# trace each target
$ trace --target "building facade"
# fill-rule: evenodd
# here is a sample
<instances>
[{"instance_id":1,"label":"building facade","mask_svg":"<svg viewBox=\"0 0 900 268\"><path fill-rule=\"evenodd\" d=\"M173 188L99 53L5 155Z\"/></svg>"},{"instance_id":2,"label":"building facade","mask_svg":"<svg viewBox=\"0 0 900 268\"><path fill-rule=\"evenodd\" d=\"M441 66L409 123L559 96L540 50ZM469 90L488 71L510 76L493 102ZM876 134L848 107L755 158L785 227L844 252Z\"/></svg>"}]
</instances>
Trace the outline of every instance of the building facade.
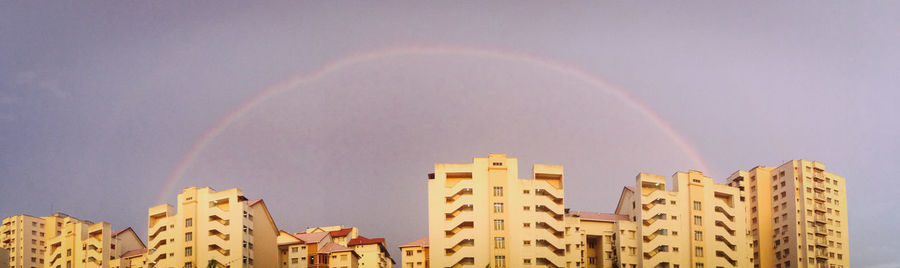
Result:
<instances>
[{"instance_id":1,"label":"building facade","mask_svg":"<svg viewBox=\"0 0 900 268\"><path fill-rule=\"evenodd\" d=\"M18 215L6 218L0 228L0 245L10 253L8 267L18 267L23 268L36 267L88 267L115 268L120 267L120 258L128 251L143 249L144 245L130 227L117 231L112 231L109 223L103 222L95 223L75 218L62 213L58 213L53 215L44 217L37 217L26 215Z\"/></svg>"},{"instance_id":2,"label":"building facade","mask_svg":"<svg viewBox=\"0 0 900 268\"><path fill-rule=\"evenodd\" d=\"M747 224L750 231L749 237L752 247L751 259L754 267L776 268L797 267L838 268L849 267L849 248L847 207L845 182L844 178L826 171L824 163L813 161L793 160L776 167L759 166L747 171L736 171L727 180L730 185L741 190L742 198L746 205Z\"/></svg>"},{"instance_id":3,"label":"building facade","mask_svg":"<svg viewBox=\"0 0 900 268\"><path fill-rule=\"evenodd\" d=\"M545 165L534 165L531 179L518 179L518 159L508 157L504 154L491 154L487 157L474 159L473 163L451 164L435 164L434 173L429 175L428 188L430 265L436 267L474 266L479 267L520 267L524 265L536 265L552 267L565 267L567 242L565 238L563 170L561 166Z\"/></svg>"},{"instance_id":4,"label":"building facade","mask_svg":"<svg viewBox=\"0 0 900 268\"><path fill-rule=\"evenodd\" d=\"M747 231L739 189L722 184L715 184L712 178L704 176L700 171L676 172L672 178L671 188L667 188L667 182L664 176L642 173L637 176L634 188L626 188L616 210L616 214L625 215L637 225L635 237L639 240L638 247L638 267L749 267Z\"/></svg>"},{"instance_id":5,"label":"building facade","mask_svg":"<svg viewBox=\"0 0 900 268\"><path fill-rule=\"evenodd\" d=\"M401 262L400 264L401 268L430 268L429 255L429 248L428 237L425 237L399 246L401 253Z\"/></svg>"},{"instance_id":6,"label":"building facade","mask_svg":"<svg viewBox=\"0 0 900 268\"><path fill-rule=\"evenodd\" d=\"M358 227L345 227L341 225L307 228L304 232L292 234L281 230L278 239L278 243L280 254L279 262L282 267L334 267L338 268L357 267L380 268L393 267L394 262L387 250L384 238L367 238L359 234Z\"/></svg>"},{"instance_id":7,"label":"building facade","mask_svg":"<svg viewBox=\"0 0 900 268\"><path fill-rule=\"evenodd\" d=\"M235 188L221 191L216 191L208 187L199 188L191 187L185 189L178 195L177 212L173 206L167 204L153 207L148 210L148 251L145 257L149 267L207 267L211 262L217 267L277 267L279 253L277 243L278 230L263 200L248 200L240 189Z\"/></svg>"}]
</instances>

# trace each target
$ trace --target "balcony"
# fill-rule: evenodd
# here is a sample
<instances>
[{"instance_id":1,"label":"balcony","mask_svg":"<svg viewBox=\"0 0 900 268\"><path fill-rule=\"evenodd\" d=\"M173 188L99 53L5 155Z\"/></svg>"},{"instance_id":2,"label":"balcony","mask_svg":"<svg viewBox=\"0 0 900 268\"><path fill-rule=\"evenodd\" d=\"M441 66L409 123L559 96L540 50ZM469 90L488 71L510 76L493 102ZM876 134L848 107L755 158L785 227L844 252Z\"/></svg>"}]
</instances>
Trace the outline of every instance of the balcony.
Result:
<instances>
[{"instance_id":1,"label":"balcony","mask_svg":"<svg viewBox=\"0 0 900 268\"><path fill-rule=\"evenodd\" d=\"M825 186L823 182L819 181L816 181L814 184L814 188L820 190L825 190Z\"/></svg>"},{"instance_id":2,"label":"balcony","mask_svg":"<svg viewBox=\"0 0 900 268\"><path fill-rule=\"evenodd\" d=\"M821 201L825 201L826 199L825 194L821 192L817 192L814 194L814 198L817 200Z\"/></svg>"},{"instance_id":3,"label":"balcony","mask_svg":"<svg viewBox=\"0 0 900 268\"><path fill-rule=\"evenodd\" d=\"M827 222L826 218L824 214L817 214L814 216L814 220L817 222L821 223L825 223Z\"/></svg>"},{"instance_id":4,"label":"balcony","mask_svg":"<svg viewBox=\"0 0 900 268\"><path fill-rule=\"evenodd\" d=\"M662 252L666 252L670 251L668 245L661 245L648 252L643 252L643 256L645 260L649 260L656 256L657 255Z\"/></svg>"},{"instance_id":5,"label":"balcony","mask_svg":"<svg viewBox=\"0 0 900 268\"><path fill-rule=\"evenodd\" d=\"M446 220L450 220L454 218L460 214L467 211L473 211L473 205L471 204L464 204L459 207L453 211L448 213L445 213Z\"/></svg>"},{"instance_id":6,"label":"balcony","mask_svg":"<svg viewBox=\"0 0 900 268\"><path fill-rule=\"evenodd\" d=\"M826 212L826 208L824 203L815 203L813 206L816 211Z\"/></svg>"},{"instance_id":7,"label":"balcony","mask_svg":"<svg viewBox=\"0 0 900 268\"><path fill-rule=\"evenodd\" d=\"M814 231L817 235L825 235L827 234L827 230L825 226L826 225L815 225L817 226L813 227Z\"/></svg>"},{"instance_id":8,"label":"balcony","mask_svg":"<svg viewBox=\"0 0 900 268\"><path fill-rule=\"evenodd\" d=\"M451 203L461 196L466 195L470 195L474 194L472 188L463 188L454 194L450 196L446 197L446 203Z\"/></svg>"},{"instance_id":9,"label":"balcony","mask_svg":"<svg viewBox=\"0 0 900 268\"><path fill-rule=\"evenodd\" d=\"M718 251L716 251L716 256L724 259L729 262L732 266L736 266L737 265L737 261L736 260L732 258L724 252L720 250Z\"/></svg>"},{"instance_id":10,"label":"balcony","mask_svg":"<svg viewBox=\"0 0 900 268\"><path fill-rule=\"evenodd\" d=\"M448 257L452 255L464 247L474 247L474 239L464 239L459 242L450 248L445 249L445 253Z\"/></svg>"},{"instance_id":11,"label":"balcony","mask_svg":"<svg viewBox=\"0 0 900 268\"><path fill-rule=\"evenodd\" d=\"M659 229L649 235L643 237L643 239L644 243L648 243L652 241L658 236L662 235L663 236L667 236L668 234L668 230L666 229Z\"/></svg>"},{"instance_id":12,"label":"balcony","mask_svg":"<svg viewBox=\"0 0 900 268\"><path fill-rule=\"evenodd\" d=\"M667 215L663 213L659 213L647 219L645 219L643 220L643 224L645 227L649 227L650 226L654 223L659 220L665 220L667 217Z\"/></svg>"}]
</instances>

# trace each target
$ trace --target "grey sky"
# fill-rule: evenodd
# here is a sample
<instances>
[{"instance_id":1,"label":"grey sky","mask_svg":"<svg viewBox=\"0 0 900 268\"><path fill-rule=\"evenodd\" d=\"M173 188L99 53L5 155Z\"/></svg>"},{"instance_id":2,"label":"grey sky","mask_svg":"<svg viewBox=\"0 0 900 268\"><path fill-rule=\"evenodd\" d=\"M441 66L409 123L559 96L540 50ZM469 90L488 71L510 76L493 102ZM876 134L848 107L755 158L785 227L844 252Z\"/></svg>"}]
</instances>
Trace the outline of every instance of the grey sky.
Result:
<instances>
[{"instance_id":1,"label":"grey sky","mask_svg":"<svg viewBox=\"0 0 900 268\"><path fill-rule=\"evenodd\" d=\"M891 231L897 222L900 133L900 51L900 6L895 2L772 2L738 3L713 1L648 4L618 2L604 3L345 2L235 3L31 2L0 2L0 215L27 214L44 215L56 210L118 226L134 226L143 235L147 208L155 205L166 178L189 148L221 118L264 89L296 74L307 73L349 55L402 46L464 47L529 54L570 65L618 86L651 108L695 146L710 167L706 172L720 181L732 171L799 158L825 162L829 170L847 178L852 264L861 267L900 267L900 234ZM175 188L206 184L218 189L241 187L250 198L265 198L280 229L296 231L311 225L340 224L359 226L365 236L385 236L398 261L396 246L426 235L425 179L434 162L465 162L494 151L520 157L522 177L527 177L532 163L560 164L566 167L568 208L612 212L622 186L633 184L637 171L665 174L697 167L664 132L619 99L568 74L520 61L456 55L404 55L354 64L268 100L251 110L210 143ZM175 191L163 193L167 203L175 201Z\"/></svg>"}]
</instances>

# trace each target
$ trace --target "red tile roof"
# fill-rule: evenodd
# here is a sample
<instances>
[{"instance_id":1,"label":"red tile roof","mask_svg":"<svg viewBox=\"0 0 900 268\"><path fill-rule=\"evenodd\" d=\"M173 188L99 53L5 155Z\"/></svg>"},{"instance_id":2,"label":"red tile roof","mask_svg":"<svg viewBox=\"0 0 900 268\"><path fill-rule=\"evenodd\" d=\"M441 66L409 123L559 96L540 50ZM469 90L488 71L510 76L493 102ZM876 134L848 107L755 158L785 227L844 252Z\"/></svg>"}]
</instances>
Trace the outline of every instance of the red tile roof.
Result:
<instances>
[{"instance_id":1,"label":"red tile roof","mask_svg":"<svg viewBox=\"0 0 900 268\"><path fill-rule=\"evenodd\" d=\"M628 216L608 213L586 212L572 211L565 216L570 217L577 217L582 220L593 221L600 221L611 222L623 220L629 220Z\"/></svg>"},{"instance_id":2,"label":"red tile roof","mask_svg":"<svg viewBox=\"0 0 900 268\"><path fill-rule=\"evenodd\" d=\"M322 248L318 250L318 253L328 253L345 252L349 251L352 252L353 250L349 248L332 242L327 242Z\"/></svg>"},{"instance_id":3,"label":"red tile roof","mask_svg":"<svg viewBox=\"0 0 900 268\"><path fill-rule=\"evenodd\" d=\"M424 238L419 239L400 246L398 246L402 248L405 247L428 247L429 245L429 239L428 237L424 237Z\"/></svg>"},{"instance_id":4,"label":"red tile roof","mask_svg":"<svg viewBox=\"0 0 900 268\"><path fill-rule=\"evenodd\" d=\"M142 249L133 250L126 252L119 257L121 258L131 258L140 256L147 252L147 250L146 248L142 248Z\"/></svg>"},{"instance_id":5,"label":"red tile roof","mask_svg":"<svg viewBox=\"0 0 900 268\"><path fill-rule=\"evenodd\" d=\"M384 244L386 239L382 238L374 238L370 239L360 235L356 238L352 239L348 242L348 246L360 245L377 244Z\"/></svg>"},{"instance_id":6,"label":"red tile roof","mask_svg":"<svg viewBox=\"0 0 900 268\"><path fill-rule=\"evenodd\" d=\"M332 231L330 232L333 238L334 237L340 237L347 236L352 230L352 228L344 228L336 231Z\"/></svg>"}]
</instances>

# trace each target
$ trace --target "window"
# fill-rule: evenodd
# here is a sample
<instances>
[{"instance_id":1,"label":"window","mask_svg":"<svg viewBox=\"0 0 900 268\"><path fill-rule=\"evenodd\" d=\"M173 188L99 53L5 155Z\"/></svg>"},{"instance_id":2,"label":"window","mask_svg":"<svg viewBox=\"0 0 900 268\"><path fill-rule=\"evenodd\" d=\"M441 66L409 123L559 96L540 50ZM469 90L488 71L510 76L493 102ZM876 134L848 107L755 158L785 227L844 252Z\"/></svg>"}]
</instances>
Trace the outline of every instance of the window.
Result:
<instances>
[{"instance_id":1,"label":"window","mask_svg":"<svg viewBox=\"0 0 900 268\"><path fill-rule=\"evenodd\" d=\"M523 223L523 227L527 228L530 227L530 223Z\"/></svg>"},{"instance_id":2,"label":"window","mask_svg":"<svg viewBox=\"0 0 900 268\"><path fill-rule=\"evenodd\" d=\"M694 210L700 210L702 209L702 205L700 201L694 201L693 204Z\"/></svg>"},{"instance_id":3,"label":"window","mask_svg":"<svg viewBox=\"0 0 900 268\"><path fill-rule=\"evenodd\" d=\"M494 213L503 213L503 203L494 203Z\"/></svg>"},{"instance_id":4,"label":"window","mask_svg":"<svg viewBox=\"0 0 900 268\"><path fill-rule=\"evenodd\" d=\"M293 253L297 253L299 249L296 247L292 247L292 251Z\"/></svg>"},{"instance_id":5,"label":"window","mask_svg":"<svg viewBox=\"0 0 900 268\"><path fill-rule=\"evenodd\" d=\"M192 241L192 232L188 232L186 233L185 234L185 241Z\"/></svg>"},{"instance_id":6,"label":"window","mask_svg":"<svg viewBox=\"0 0 900 268\"><path fill-rule=\"evenodd\" d=\"M493 187L493 195L496 196L503 196L503 187L498 186L494 186L496 187Z\"/></svg>"},{"instance_id":7,"label":"window","mask_svg":"<svg viewBox=\"0 0 900 268\"><path fill-rule=\"evenodd\" d=\"M406 256L411 256L413 255L413 251L411 250L407 250L406 252Z\"/></svg>"},{"instance_id":8,"label":"window","mask_svg":"<svg viewBox=\"0 0 900 268\"><path fill-rule=\"evenodd\" d=\"M505 239L502 237L495 237L495 248L497 249L501 249L505 248Z\"/></svg>"},{"instance_id":9,"label":"window","mask_svg":"<svg viewBox=\"0 0 900 268\"><path fill-rule=\"evenodd\" d=\"M702 225L702 217L700 216L694 216L694 225L702 226L700 225Z\"/></svg>"},{"instance_id":10,"label":"window","mask_svg":"<svg viewBox=\"0 0 900 268\"><path fill-rule=\"evenodd\" d=\"M694 237L695 241L702 241L703 239L702 231L694 231Z\"/></svg>"},{"instance_id":11,"label":"window","mask_svg":"<svg viewBox=\"0 0 900 268\"><path fill-rule=\"evenodd\" d=\"M505 256L495 256L495 267L499 268L502 267L506 267L505 264Z\"/></svg>"},{"instance_id":12,"label":"window","mask_svg":"<svg viewBox=\"0 0 900 268\"><path fill-rule=\"evenodd\" d=\"M192 247L186 247L185 250L185 256L187 257L192 256Z\"/></svg>"},{"instance_id":13,"label":"window","mask_svg":"<svg viewBox=\"0 0 900 268\"><path fill-rule=\"evenodd\" d=\"M494 229L497 230L504 230L504 221L502 220L494 220Z\"/></svg>"},{"instance_id":14,"label":"window","mask_svg":"<svg viewBox=\"0 0 900 268\"><path fill-rule=\"evenodd\" d=\"M188 218L186 219L185 220L185 227L192 227L192 218Z\"/></svg>"},{"instance_id":15,"label":"window","mask_svg":"<svg viewBox=\"0 0 900 268\"><path fill-rule=\"evenodd\" d=\"M704 264L702 263L696 263L695 266L695 268L704 268Z\"/></svg>"},{"instance_id":16,"label":"window","mask_svg":"<svg viewBox=\"0 0 900 268\"><path fill-rule=\"evenodd\" d=\"M184 267L187 268L192 268L192 263L190 262L186 262Z\"/></svg>"},{"instance_id":17,"label":"window","mask_svg":"<svg viewBox=\"0 0 900 268\"><path fill-rule=\"evenodd\" d=\"M291 261L292 264L297 264L299 263L299 259L297 258L292 258Z\"/></svg>"},{"instance_id":18,"label":"window","mask_svg":"<svg viewBox=\"0 0 900 268\"><path fill-rule=\"evenodd\" d=\"M703 257L703 248L701 247L695 247L695 256L698 257Z\"/></svg>"}]
</instances>

